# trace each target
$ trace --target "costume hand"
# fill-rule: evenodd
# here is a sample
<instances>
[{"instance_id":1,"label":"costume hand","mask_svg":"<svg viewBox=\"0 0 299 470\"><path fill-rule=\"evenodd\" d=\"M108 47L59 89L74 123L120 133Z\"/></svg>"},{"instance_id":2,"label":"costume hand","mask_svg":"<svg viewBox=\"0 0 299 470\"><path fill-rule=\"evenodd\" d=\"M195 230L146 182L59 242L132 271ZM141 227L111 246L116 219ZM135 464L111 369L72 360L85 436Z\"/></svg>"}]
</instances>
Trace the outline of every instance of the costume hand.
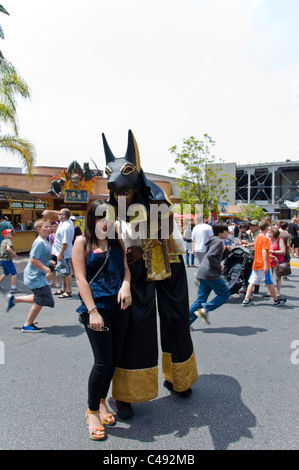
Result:
<instances>
[{"instance_id":1,"label":"costume hand","mask_svg":"<svg viewBox=\"0 0 299 470\"><path fill-rule=\"evenodd\" d=\"M128 264L131 264L135 262L139 259L143 257L143 251L141 247L136 246L132 246L127 249L126 257L127 255L127 260Z\"/></svg>"},{"instance_id":2,"label":"costume hand","mask_svg":"<svg viewBox=\"0 0 299 470\"><path fill-rule=\"evenodd\" d=\"M118 303L121 303L121 309L124 310L130 306L132 302L132 299L129 284L124 282L122 285L121 289L119 291L117 299Z\"/></svg>"}]
</instances>

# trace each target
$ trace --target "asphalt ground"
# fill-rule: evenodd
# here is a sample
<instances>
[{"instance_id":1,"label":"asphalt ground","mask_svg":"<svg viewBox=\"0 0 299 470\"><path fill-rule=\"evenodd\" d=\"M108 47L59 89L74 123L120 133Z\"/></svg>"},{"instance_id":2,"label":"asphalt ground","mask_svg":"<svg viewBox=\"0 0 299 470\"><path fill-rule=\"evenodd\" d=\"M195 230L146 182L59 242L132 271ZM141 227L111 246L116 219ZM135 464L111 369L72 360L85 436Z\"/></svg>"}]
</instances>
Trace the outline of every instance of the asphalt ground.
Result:
<instances>
[{"instance_id":1,"label":"asphalt ground","mask_svg":"<svg viewBox=\"0 0 299 470\"><path fill-rule=\"evenodd\" d=\"M6 314L6 306L9 280L3 282L4 291L0 292L0 450L95 450L133 452L141 450L148 451L247 450L299 450L298 420L299 416L298 393L299 361L299 315L298 302L299 268L294 266L288 280L283 281L282 293L288 300L284 306L274 307L271 300L264 299L265 287L254 298L255 305L247 308L242 307L243 295L235 294L219 309L210 313L210 326L197 319L191 333L196 354L199 375L190 398L183 399L164 389L161 369L159 375L159 395L155 400L134 405L135 417L126 421L118 420L116 426L108 428L108 438L102 442L90 441L85 425L85 418L88 376L92 363L92 355L84 329L78 322L75 310L79 304L76 285L73 279L73 298L56 300L55 309L43 308L37 320L45 332L37 334L22 333L21 328L30 307L25 304L18 304ZM195 299L197 291L193 281L196 268L187 268L190 303ZM27 260L25 255L18 258L17 268L19 273L17 285L25 294L30 292L22 283L22 270Z\"/></svg>"}]
</instances>

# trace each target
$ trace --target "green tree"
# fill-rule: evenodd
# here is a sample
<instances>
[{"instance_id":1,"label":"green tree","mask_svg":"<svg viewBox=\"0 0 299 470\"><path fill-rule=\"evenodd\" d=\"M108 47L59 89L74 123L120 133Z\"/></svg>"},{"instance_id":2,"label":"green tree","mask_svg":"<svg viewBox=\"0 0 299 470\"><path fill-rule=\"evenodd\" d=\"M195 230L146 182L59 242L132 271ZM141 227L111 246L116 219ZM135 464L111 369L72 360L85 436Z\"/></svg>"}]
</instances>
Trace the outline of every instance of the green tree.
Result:
<instances>
[{"instance_id":1,"label":"green tree","mask_svg":"<svg viewBox=\"0 0 299 470\"><path fill-rule=\"evenodd\" d=\"M215 163L215 156L211 153L215 143L208 134L204 134L202 140L197 140L192 136L188 139L183 139L182 149L179 151L176 145L170 148L170 152L175 156L174 162L178 166L170 168L169 173L175 174L181 178L177 181L180 189L180 197L183 204L202 204L204 214L207 218L211 209L215 207L215 200L219 201L228 201L227 193L230 182L235 177L225 174L220 174L222 167L221 163ZM178 174L181 167L183 174Z\"/></svg>"},{"instance_id":2,"label":"green tree","mask_svg":"<svg viewBox=\"0 0 299 470\"><path fill-rule=\"evenodd\" d=\"M267 217L267 213L259 206L254 205L256 204L243 204L241 210L238 214L238 218L242 220L245 220L250 222L252 220L257 220L259 221Z\"/></svg>"},{"instance_id":3,"label":"green tree","mask_svg":"<svg viewBox=\"0 0 299 470\"><path fill-rule=\"evenodd\" d=\"M0 50L0 138L0 147L19 157L23 166L25 166L27 173L31 175L36 156L35 149L32 143L26 139L20 138L17 113L16 108L17 103L16 100L20 96L24 99L30 99L31 95L30 88L11 63L5 59ZM9 126L14 133L10 134L3 133L3 124ZM7 14L9 13L0 5L0 12ZM0 25L0 38L4 38L3 30Z\"/></svg>"}]
</instances>

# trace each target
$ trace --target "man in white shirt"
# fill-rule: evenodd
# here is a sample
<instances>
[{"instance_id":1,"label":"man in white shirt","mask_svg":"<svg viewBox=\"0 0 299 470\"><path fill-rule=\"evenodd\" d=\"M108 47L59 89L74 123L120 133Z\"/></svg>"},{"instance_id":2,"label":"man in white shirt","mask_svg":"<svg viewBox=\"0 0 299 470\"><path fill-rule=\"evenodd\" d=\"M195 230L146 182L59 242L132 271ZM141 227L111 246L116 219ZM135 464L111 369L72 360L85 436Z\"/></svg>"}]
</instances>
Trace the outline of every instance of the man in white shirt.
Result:
<instances>
[{"instance_id":1,"label":"man in white shirt","mask_svg":"<svg viewBox=\"0 0 299 470\"><path fill-rule=\"evenodd\" d=\"M45 210L42 215L46 218L50 216L59 218L60 222L55 235L53 247L53 252L57 257L57 264L55 270L59 271L59 275L61 275L63 279L63 287L54 293L54 295L58 295L59 298L63 298L72 297L71 284L72 284L71 267L72 248L73 246L72 242L74 234L74 226L72 221L70 218L71 216L70 209L64 208L59 211Z\"/></svg>"},{"instance_id":2,"label":"man in white shirt","mask_svg":"<svg viewBox=\"0 0 299 470\"><path fill-rule=\"evenodd\" d=\"M194 252L199 263L200 264L203 258L206 251L206 244L211 236L213 236L213 231L211 226L206 223L206 219L200 215L196 215L196 224L192 232L192 251Z\"/></svg>"}]
</instances>

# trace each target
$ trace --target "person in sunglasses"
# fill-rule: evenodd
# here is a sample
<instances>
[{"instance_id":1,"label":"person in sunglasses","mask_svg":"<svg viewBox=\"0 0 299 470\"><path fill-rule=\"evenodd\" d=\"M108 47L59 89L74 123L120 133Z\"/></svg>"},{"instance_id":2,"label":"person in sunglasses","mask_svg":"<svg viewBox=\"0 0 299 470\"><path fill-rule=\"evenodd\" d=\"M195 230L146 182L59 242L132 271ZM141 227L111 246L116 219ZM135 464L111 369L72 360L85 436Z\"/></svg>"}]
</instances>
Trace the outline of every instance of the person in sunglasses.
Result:
<instances>
[{"instance_id":1,"label":"person in sunglasses","mask_svg":"<svg viewBox=\"0 0 299 470\"><path fill-rule=\"evenodd\" d=\"M105 436L105 426L115 425L115 417L107 408L105 401L124 340L128 319L127 309L131 304L130 273L126 259L123 241L118 236L113 223L107 222L106 218L107 204L100 199L92 203L87 211L85 234L75 239L72 256L72 260L81 303L77 311L79 315L79 321L84 325L94 356L94 363L89 377L88 388L88 409L86 413L87 424L90 438L94 440L102 440Z\"/></svg>"}]
</instances>

